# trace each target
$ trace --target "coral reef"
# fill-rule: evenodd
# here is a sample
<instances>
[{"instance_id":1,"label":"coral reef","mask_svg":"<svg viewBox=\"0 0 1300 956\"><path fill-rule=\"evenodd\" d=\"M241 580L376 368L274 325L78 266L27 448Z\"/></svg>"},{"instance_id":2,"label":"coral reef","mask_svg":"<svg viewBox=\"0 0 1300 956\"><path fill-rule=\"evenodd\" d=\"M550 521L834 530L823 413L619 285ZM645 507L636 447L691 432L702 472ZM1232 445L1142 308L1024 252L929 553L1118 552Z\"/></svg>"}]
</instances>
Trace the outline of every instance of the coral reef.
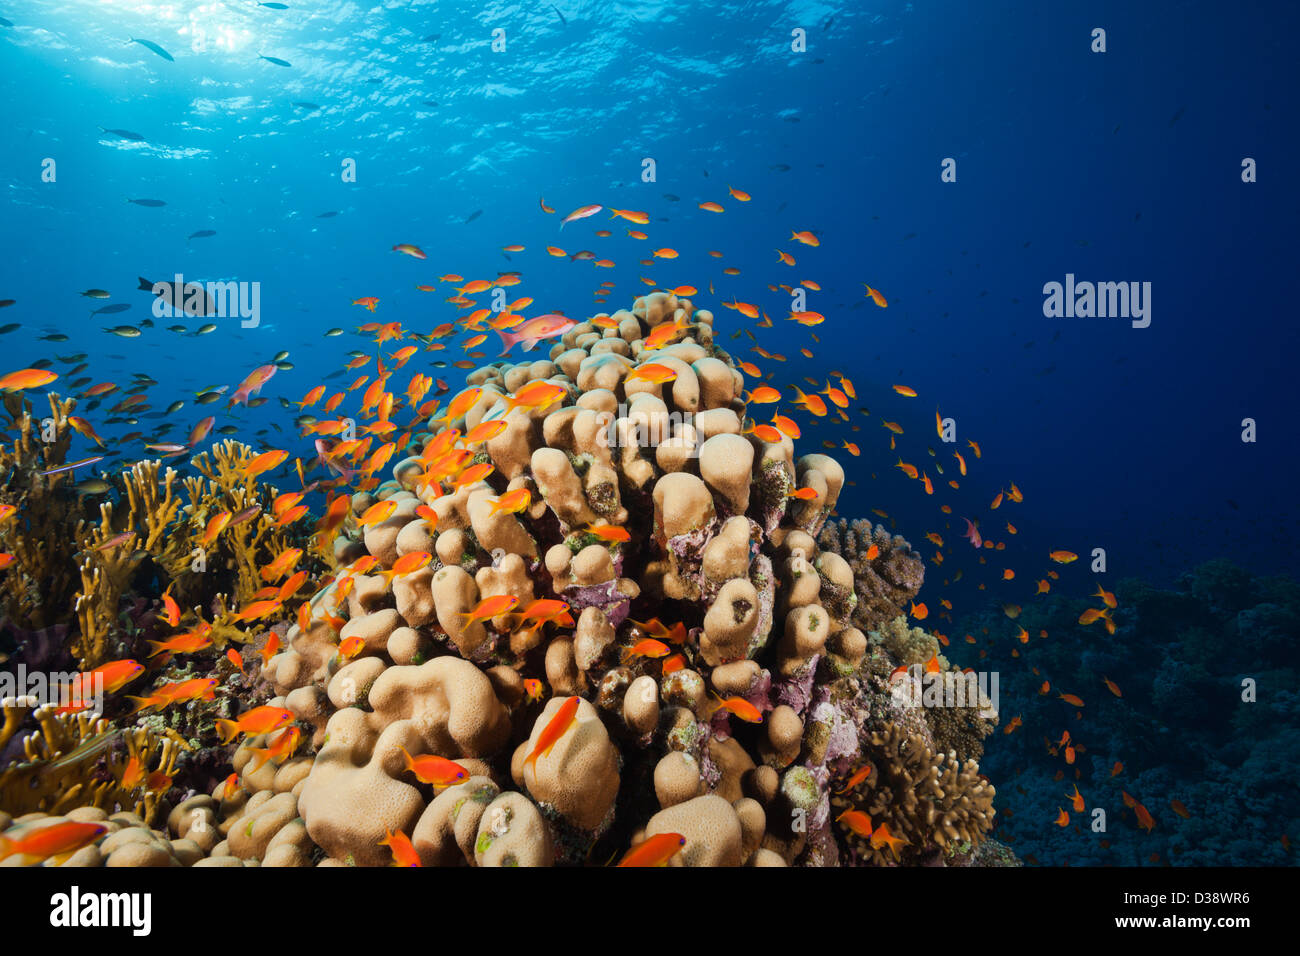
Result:
<instances>
[{"instance_id":1,"label":"coral reef","mask_svg":"<svg viewBox=\"0 0 1300 956\"><path fill-rule=\"evenodd\" d=\"M263 634L264 665L251 675L220 665L221 692L139 719L134 746L169 783L178 765L171 741L200 745L200 755L183 755L165 832L104 838L97 862L117 859L116 837L163 866L171 859L208 865L383 865L399 858L430 865L511 866L598 863L676 833L669 866L763 866L969 862L993 820L993 788L977 775L978 742L990 725L966 714L937 717L899 704L891 678L911 664L951 672L932 635L906 626L904 605L920 588L923 566L904 541L860 522L827 525L847 476L827 454L796 455L792 439L761 439L747 410L742 369L713 340L712 315L684 298L657 292L567 329L543 358L477 368L441 416L416 432L388 479L331 503L313 559L317 590L305 601L286 594L254 628L235 627L226 598L242 606L276 590L266 568L294 542L271 518L273 490L246 476L250 450L230 441L194 462L204 476L183 481L189 502L180 504L174 474L144 462L122 479L130 509L124 521L107 504L82 544L90 546L77 641L85 663L125 647L111 621L131 582L130 563L94 548L126 529L184 607L211 610L213 636L242 642ZM213 744L212 721L244 712L255 699L295 722L268 734L250 728L233 752ZM208 576L187 570L199 534L222 511L249 516L205 551ZM840 817L847 807L862 807L903 845L902 853L856 837ZM147 794L134 812L150 825L160 805ZM196 676L192 661L167 664L171 678ZM219 781L222 755L229 755L236 774Z\"/></svg>"}]
</instances>

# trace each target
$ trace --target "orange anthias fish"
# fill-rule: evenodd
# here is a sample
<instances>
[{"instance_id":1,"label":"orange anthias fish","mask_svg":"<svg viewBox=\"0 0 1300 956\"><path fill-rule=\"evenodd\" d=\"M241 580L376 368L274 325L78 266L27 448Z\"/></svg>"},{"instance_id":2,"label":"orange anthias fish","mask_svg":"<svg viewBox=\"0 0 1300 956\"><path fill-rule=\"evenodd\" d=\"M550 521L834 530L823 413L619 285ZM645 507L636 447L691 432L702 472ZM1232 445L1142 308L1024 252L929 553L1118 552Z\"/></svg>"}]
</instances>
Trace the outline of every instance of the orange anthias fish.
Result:
<instances>
[{"instance_id":1,"label":"orange anthias fish","mask_svg":"<svg viewBox=\"0 0 1300 956\"><path fill-rule=\"evenodd\" d=\"M400 830L394 833L386 829L386 835L378 844L388 846L392 852L395 866L406 868L423 866L419 856L408 837Z\"/></svg>"},{"instance_id":2,"label":"orange anthias fish","mask_svg":"<svg viewBox=\"0 0 1300 956\"><path fill-rule=\"evenodd\" d=\"M876 849L888 845L896 862L899 858L899 847L907 844L906 840L892 835L887 824L882 823L875 831L870 838L872 847Z\"/></svg>"},{"instance_id":3,"label":"orange anthias fish","mask_svg":"<svg viewBox=\"0 0 1300 956\"><path fill-rule=\"evenodd\" d=\"M217 719L216 725L223 744L229 743L241 734L260 735L277 730L293 722L295 718L292 712L282 708L264 705L244 713L237 720Z\"/></svg>"},{"instance_id":4,"label":"orange anthias fish","mask_svg":"<svg viewBox=\"0 0 1300 956\"><path fill-rule=\"evenodd\" d=\"M613 543L626 542L630 540L630 534L624 527L606 524L602 525L590 524L583 530L587 533L593 535L602 541Z\"/></svg>"},{"instance_id":5,"label":"orange anthias fish","mask_svg":"<svg viewBox=\"0 0 1300 956\"><path fill-rule=\"evenodd\" d=\"M302 733L298 727L290 727L278 735L266 748L251 748L251 752L257 757L261 758L257 764L264 763L268 761L282 761L291 757L301 743ZM250 760L250 771L254 768Z\"/></svg>"},{"instance_id":6,"label":"orange anthias fish","mask_svg":"<svg viewBox=\"0 0 1300 956\"><path fill-rule=\"evenodd\" d=\"M575 696L567 698L543 729L534 747L525 762L525 767L534 766L539 756L548 755L555 745L563 736L574 722L582 698Z\"/></svg>"},{"instance_id":7,"label":"orange anthias fish","mask_svg":"<svg viewBox=\"0 0 1300 956\"><path fill-rule=\"evenodd\" d=\"M57 373L42 369L28 368L12 372L0 378L0 390L11 391L39 387L55 381L58 377Z\"/></svg>"},{"instance_id":8,"label":"orange anthias fish","mask_svg":"<svg viewBox=\"0 0 1300 956\"><path fill-rule=\"evenodd\" d=\"M414 758L405 748L401 747L406 763L406 769L414 774L420 782L434 786L435 790L439 791L468 778L469 774L466 768L451 760L435 755L422 755Z\"/></svg>"},{"instance_id":9,"label":"orange anthias fish","mask_svg":"<svg viewBox=\"0 0 1300 956\"><path fill-rule=\"evenodd\" d=\"M666 865L686 844L686 839L681 833L664 833L653 835L629 850L616 866L621 867L657 867Z\"/></svg>"},{"instance_id":10,"label":"orange anthias fish","mask_svg":"<svg viewBox=\"0 0 1300 956\"><path fill-rule=\"evenodd\" d=\"M872 822L869 816L861 810L848 809L835 818L839 822L843 822L848 829L857 836L864 838L870 837L873 831Z\"/></svg>"},{"instance_id":11,"label":"orange anthias fish","mask_svg":"<svg viewBox=\"0 0 1300 956\"><path fill-rule=\"evenodd\" d=\"M750 723L762 723L762 714L755 705L740 697L736 696L724 699L715 693L714 696L718 701L713 710L713 714L724 709L741 720Z\"/></svg>"},{"instance_id":12,"label":"orange anthias fish","mask_svg":"<svg viewBox=\"0 0 1300 956\"><path fill-rule=\"evenodd\" d=\"M492 506L491 516L503 512L509 514L518 513L528 508L531 503L531 491L526 487L513 490L490 502Z\"/></svg>"},{"instance_id":13,"label":"orange anthias fish","mask_svg":"<svg viewBox=\"0 0 1300 956\"><path fill-rule=\"evenodd\" d=\"M466 621L467 627L474 623L489 620L512 611L518 602L518 598L513 595L496 595L481 600L473 611L460 614Z\"/></svg>"},{"instance_id":14,"label":"orange anthias fish","mask_svg":"<svg viewBox=\"0 0 1300 956\"><path fill-rule=\"evenodd\" d=\"M835 791L836 794L841 794L854 789L870 775L871 769L871 764L866 764L854 773L848 780L843 788Z\"/></svg>"},{"instance_id":15,"label":"orange anthias fish","mask_svg":"<svg viewBox=\"0 0 1300 956\"><path fill-rule=\"evenodd\" d=\"M23 828L17 836L0 836L0 860L16 854L35 860L43 860L53 857L74 852L94 841L109 831L104 824L68 821L48 826L30 826Z\"/></svg>"}]
</instances>

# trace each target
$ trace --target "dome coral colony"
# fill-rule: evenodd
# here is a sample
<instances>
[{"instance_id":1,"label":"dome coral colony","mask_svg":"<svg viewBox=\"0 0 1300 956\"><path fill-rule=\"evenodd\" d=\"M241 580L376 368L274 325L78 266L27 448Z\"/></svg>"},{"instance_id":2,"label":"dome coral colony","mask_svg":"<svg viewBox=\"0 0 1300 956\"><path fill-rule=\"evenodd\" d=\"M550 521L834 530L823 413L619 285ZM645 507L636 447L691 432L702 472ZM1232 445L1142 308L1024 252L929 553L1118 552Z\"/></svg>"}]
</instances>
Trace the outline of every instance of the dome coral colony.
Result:
<instances>
[{"instance_id":1,"label":"dome coral colony","mask_svg":"<svg viewBox=\"0 0 1300 956\"><path fill-rule=\"evenodd\" d=\"M932 638L901 620L921 584L922 566L905 542L863 522L826 526L846 478L840 464L824 454L797 455L787 435L754 434L735 360L713 343L712 314L672 294L658 292L568 329L542 360L475 369L444 417L419 434L388 482L355 495L332 544L340 575L312 598L262 672L275 691L268 704L291 711L304 746L275 752L284 732L245 735L234 754L235 775L174 807L161 830L135 814L82 807L71 818L103 821L114 834L77 854L76 863L177 862L205 865L547 865L596 863L640 849L638 860L683 865L965 864L993 858L981 844L993 821L993 788L977 773L981 739L993 726L972 707L940 711L902 706L890 688L901 664L949 668ZM457 467L438 473L448 454Z\"/></svg>"}]
</instances>

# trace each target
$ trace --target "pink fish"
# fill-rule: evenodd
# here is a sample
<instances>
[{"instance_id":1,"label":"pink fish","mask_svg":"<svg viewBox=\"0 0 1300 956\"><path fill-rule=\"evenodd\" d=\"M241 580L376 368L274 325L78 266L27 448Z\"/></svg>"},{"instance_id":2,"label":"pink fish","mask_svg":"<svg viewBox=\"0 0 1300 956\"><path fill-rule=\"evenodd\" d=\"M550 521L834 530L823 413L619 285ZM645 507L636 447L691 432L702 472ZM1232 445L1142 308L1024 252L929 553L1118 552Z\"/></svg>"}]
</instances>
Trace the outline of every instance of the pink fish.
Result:
<instances>
[{"instance_id":1,"label":"pink fish","mask_svg":"<svg viewBox=\"0 0 1300 956\"><path fill-rule=\"evenodd\" d=\"M342 476L345 482L351 482L356 474L355 470L344 466L336 462L331 455L332 448L320 439L316 439L314 444L318 457L318 461L332 471Z\"/></svg>"},{"instance_id":2,"label":"pink fish","mask_svg":"<svg viewBox=\"0 0 1300 956\"><path fill-rule=\"evenodd\" d=\"M970 542L977 549L982 547L983 541L976 527L970 520L963 517L962 520L966 522L967 529L963 534Z\"/></svg>"},{"instance_id":3,"label":"pink fish","mask_svg":"<svg viewBox=\"0 0 1300 956\"><path fill-rule=\"evenodd\" d=\"M589 217L601 211L603 207L599 204L582 206L575 210L563 219L560 229L562 229L564 224L575 220Z\"/></svg>"},{"instance_id":4,"label":"pink fish","mask_svg":"<svg viewBox=\"0 0 1300 956\"><path fill-rule=\"evenodd\" d=\"M257 393L260 389L277 371L277 367L272 364L258 367L244 379L228 404L230 408L242 403L246 403L249 397Z\"/></svg>"},{"instance_id":5,"label":"pink fish","mask_svg":"<svg viewBox=\"0 0 1300 956\"><path fill-rule=\"evenodd\" d=\"M523 342L523 351L530 351L539 341L562 335L577 324L574 320L558 314L547 314L528 320L514 332L498 331L503 343L503 350L501 356L506 356L516 342Z\"/></svg>"},{"instance_id":6,"label":"pink fish","mask_svg":"<svg viewBox=\"0 0 1300 956\"><path fill-rule=\"evenodd\" d=\"M203 440L210 432L215 422L215 417L210 416L200 421L195 427L190 434L186 444L190 447L194 447L199 442Z\"/></svg>"}]
</instances>

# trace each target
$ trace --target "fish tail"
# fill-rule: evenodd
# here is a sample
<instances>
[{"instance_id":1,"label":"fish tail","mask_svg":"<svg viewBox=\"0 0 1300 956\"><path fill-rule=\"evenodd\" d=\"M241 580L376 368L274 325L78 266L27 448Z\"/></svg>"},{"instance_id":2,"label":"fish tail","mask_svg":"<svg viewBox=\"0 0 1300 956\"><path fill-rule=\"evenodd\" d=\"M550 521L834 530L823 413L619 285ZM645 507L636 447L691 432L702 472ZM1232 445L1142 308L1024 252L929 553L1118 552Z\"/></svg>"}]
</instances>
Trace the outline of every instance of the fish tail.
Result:
<instances>
[{"instance_id":1,"label":"fish tail","mask_svg":"<svg viewBox=\"0 0 1300 956\"><path fill-rule=\"evenodd\" d=\"M151 291L153 290L154 283L143 277L138 277L138 290Z\"/></svg>"},{"instance_id":2,"label":"fish tail","mask_svg":"<svg viewBox=\"0 0 1300 956\"><path fill-rule=\"evenodd\" d=\"M153 705L152 699L127 695L127 699L133 702L134 706L130 713L132 714L137 713Z\"/></svg>"},{"instance_id":3,"label":"fish tail","mask_svg":"<svg viewBox=\"0 0 1300 956\"><path fill-rule=\"evenodd\" d=\"M503 346L503 350L500 354L502 357L508 354L515 343L518 340L516 336L505 331L498 329L498 333L502 340Z\"/></svg>"},{"instance_id":4,"label":"fish tail","mask_svg":"<svg viewBox=\"0 0 1300 956\"><path fill-rule=\"evenodd\" d=\"M164 645L165 642L150 640L146 642L154 649L147 659L151 659L159 654L164 653L166 649Z\"/></svg>"},{"instance_id":5,"label":"fish tail","mask_svg":"<svg viewBox=\"0 0 1300 956\"><path fill-rule=\"evenodd\" d=\"M228 719L218 719L215 723L223 744L227 744L234 740L239 733L239 729L236 722Z\"/></svg>"}]
</instances>

